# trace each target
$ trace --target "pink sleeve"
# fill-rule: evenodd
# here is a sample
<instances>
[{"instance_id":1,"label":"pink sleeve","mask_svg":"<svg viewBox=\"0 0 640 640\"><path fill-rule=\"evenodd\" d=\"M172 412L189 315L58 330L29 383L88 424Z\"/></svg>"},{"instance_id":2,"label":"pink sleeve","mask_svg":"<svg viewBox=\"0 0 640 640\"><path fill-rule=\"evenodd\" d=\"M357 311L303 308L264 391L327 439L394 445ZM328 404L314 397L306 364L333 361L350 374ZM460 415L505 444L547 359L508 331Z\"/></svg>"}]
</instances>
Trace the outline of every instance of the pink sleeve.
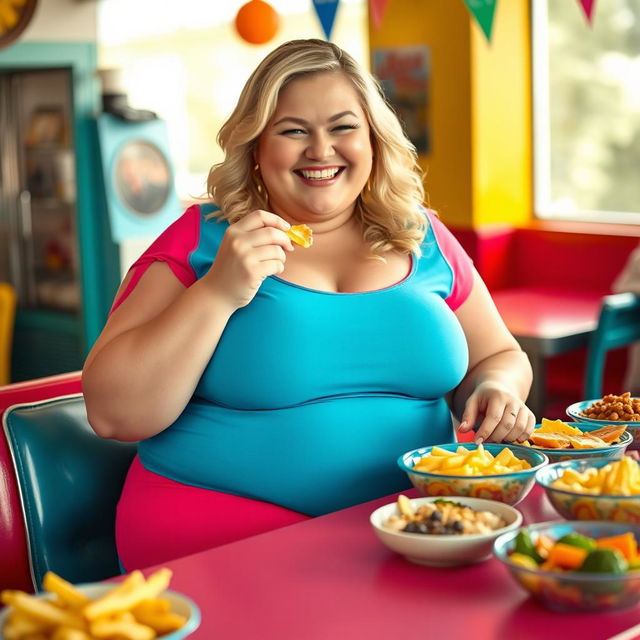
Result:
<instances>
[{"instance_id":1,"label":"pink sleeve","mask_svg":"<svg viewBox=\"0 0 640 640\"><path fill-rule=\"evenodd\" d=\"M168 227L131 266L128 273L132 275L124 290L120 292L111 308L110 314L126 299L136 286L150 265L157 261L166 262L174 274L187 288L196 281L196 276L189 262L189 257L198 245L200 232L200 205L193 205L185 211L183 215Z\"/></svg>"},{"instance_id":2,"label":"pink sleeve","mask_svg":"<svg viewBox=\"0 0 640 640\"><path fill-rule=\"evenodd\" d=\"M474 274L473 263L471 259L451 232L434 213L428 211L428 217L435 237L443 256L451 268L453 277L452 289L446 301L450 308L454 311L465 302L472 290Z\"/></svg>"}]
</instances>

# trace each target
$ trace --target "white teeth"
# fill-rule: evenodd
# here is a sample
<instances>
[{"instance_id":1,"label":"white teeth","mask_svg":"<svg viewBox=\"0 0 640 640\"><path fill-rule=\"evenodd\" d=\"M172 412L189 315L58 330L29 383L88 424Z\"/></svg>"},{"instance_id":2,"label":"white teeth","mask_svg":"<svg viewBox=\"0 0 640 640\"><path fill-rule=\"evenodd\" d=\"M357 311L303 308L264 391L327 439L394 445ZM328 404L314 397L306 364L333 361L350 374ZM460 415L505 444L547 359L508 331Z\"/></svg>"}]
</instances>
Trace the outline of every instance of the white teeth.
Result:
<instances>
[{"instance_id":1,"label":"white teeth","mask_svg":"<svg viewBox=\"0 0 640 640\"><path fill-rule=\"evenodd\" d=\"M333 178L338 172L340 168L330 168L332 169L314 170L299 170L305 179L316 180L326 179Z\"/></svg>"}]
</instances>

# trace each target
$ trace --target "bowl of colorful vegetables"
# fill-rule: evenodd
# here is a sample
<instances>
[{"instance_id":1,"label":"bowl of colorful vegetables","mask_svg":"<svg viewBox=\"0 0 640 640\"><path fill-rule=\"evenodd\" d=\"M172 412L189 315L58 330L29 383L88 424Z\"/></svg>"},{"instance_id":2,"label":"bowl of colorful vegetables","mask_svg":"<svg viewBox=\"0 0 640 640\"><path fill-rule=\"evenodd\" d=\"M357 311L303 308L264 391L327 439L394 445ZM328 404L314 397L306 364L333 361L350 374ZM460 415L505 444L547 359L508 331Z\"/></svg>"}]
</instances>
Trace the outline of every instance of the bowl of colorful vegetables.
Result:
<instances>
[{"instance_id":1,"label":"bowl of colorful vegetables","mask_svg":"<svg viewBox=\"0 0 640 640\"><path fill-rule=\"evenodd\" d=\"M505 565L518 584L545 606L555 610L567 612L604 612L634 606L640 601L640 558L637 545L640 540L640 526L621 523L597 521L540 522L499 536L494 543L494 556Z\"/></svg>"},{"instance_id":2,"label":"bowl of colorful vegetables","mask_svg":"<svg viewBox=\"0 0 640 640\"><path fill-rule=\"evenodd\" d=\"M618 522L640 523L640 464L628 456L624 456L619 460L604 458L564 461L548 465L536 473L536 482L543 487L550 502L560 515L570 520L610 520Z\"/></svg>"}]
</instances>

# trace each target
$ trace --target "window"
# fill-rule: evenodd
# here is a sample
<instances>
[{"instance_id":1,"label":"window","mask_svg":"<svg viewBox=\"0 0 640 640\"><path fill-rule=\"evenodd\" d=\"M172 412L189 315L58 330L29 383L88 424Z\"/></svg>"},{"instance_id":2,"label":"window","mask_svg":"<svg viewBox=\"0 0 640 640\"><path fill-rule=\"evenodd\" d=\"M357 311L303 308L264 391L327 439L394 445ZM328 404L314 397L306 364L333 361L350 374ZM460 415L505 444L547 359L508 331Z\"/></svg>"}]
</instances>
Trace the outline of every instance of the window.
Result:
<instances>
[{"instance_id":1,"label":"window","mask_svg":"<svg viewBox=\"0 0 640 640\"><path fill-rule=\"evenodd\" d=\"M535 210L539 218L640 224L640 2L636 0L601 0L595 4L593 27L589 26L577 1L532 0L533 38Z\"/></svg>"}]
</instances>

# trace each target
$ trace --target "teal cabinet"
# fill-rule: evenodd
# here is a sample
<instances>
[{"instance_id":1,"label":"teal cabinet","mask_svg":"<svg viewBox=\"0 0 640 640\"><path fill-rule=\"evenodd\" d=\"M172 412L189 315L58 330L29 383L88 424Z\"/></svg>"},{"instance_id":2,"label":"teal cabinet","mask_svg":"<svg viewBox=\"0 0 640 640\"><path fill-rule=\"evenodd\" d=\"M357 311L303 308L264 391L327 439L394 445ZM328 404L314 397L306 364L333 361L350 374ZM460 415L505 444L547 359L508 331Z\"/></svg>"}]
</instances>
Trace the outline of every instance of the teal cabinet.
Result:
<instances>
[{"instance_id":1,"label":"teal cabinet","mask_svg":"<svg viewBox=\"0 0 640 640\"><path fill-rule=\"evenodd\" d=\"M94 43L47 43L25 42L0 51L0 244L0 280L12 283L19 297L12 357L12 380L16 381L79 369L102 328L119 281L119 253L110 233L103 188L94 119L99 110L99 91L96 76L96 48Z\"/></svg>"}]
</instances>

